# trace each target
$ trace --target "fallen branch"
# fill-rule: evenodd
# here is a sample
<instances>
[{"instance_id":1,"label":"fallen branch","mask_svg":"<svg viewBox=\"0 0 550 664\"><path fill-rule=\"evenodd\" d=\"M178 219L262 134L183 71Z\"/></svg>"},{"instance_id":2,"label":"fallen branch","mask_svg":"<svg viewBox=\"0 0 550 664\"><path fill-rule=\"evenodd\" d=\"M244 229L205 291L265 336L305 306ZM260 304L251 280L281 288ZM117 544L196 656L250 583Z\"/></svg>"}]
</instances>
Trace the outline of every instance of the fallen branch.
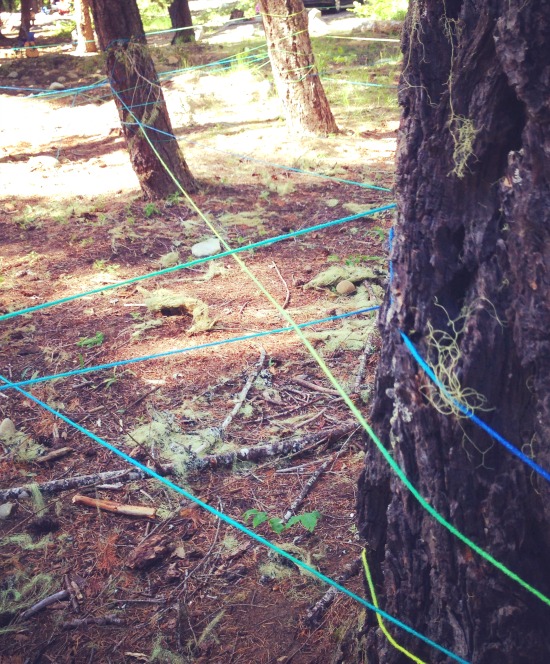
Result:
<instances>
[{"instance_id":1,"label":"fallen branch","mask_svg":"<svg viewBox=\"0 0 550 664\"><path fill-rule=\"evenodd\" d=\"M81 627L90 625L101 626L110 625L121 626L125 626L126 623L119 617L112 615L105 615L107 616L97 618L91 617L76 619L64 623L60 626L64 630L76 629Z\"/></svg>"},{"instance_id":2,"label":"fallen branch","mask_svg":"<svg viewBox=\"0 0 550 664\"><path fill-rule=\"evenodd\" d=\"M262 369L265 361L266 353L265 349L262 348L260 358L254 371L249 376L245 385L239 394L234 407L228 416L224 420L220 428L222 434L227 428L236 414L237 414L246 398L251 388Z\"/></svg>"},{"instance_id":3,"label":"fallen branch","mask_svg":"<svg viewBox=\"0 0 550 664\"><path fill-rule=\"evenodd\" d=\"M328 394L338 396L340 396L340 394L337 390L330 388L325 387L309 381L302 379L298 377L293 377L291 380L292 382L307 388L311 390Z\"/></svg>"},{"instance_id":4,"label":"fallen branch","mask_svg":"<svg viewBox=\"0 0 550 664\"><path fill-rule=\"evenodd\" d=\"M56 602L65 600L69 598L70 594L67 590L62 590L47 597L35 604L27 610L22 613L19 617L19 621L24 621L28 619L45 608Z\"/></svg>"},{"instance_id":5,"label":"fallen branch","mask_svg":"<svg viewBox=\"0 0 550 664\"><path fill-rule=\"evenodd\" d=\"M39 485L40 492L44 494L54 493L100 484L104 482L123 478L127 481L130 481L147 477L142 471L125 468L126 469L105 472L82 476L78 476L45 482ZM30 485L22 485L24 486L15 487L8 489L0 490L0 501L29 497L31 493Z\"/></svg>"},{"instance_id":6,"label":"fallen branch","mask_svg":"<svg viewBox=\"0 0 550 664\"><path fill-rule=\"evenodd\" d=\"M80 504L115 513L120 514L138 517L155 518L156 514L156 508L145 507L147 506L122 504L111 500L97 499L77 494L72 499L72 504Z\"/></svg>"},{"instance_id":7,"label":"fallen branch","mask_svg":"<svg viewBox=\"0 0 550 664\"><path fill-rule=\"evenodd\" d=\"M321 621L324 615L340 591L332 586L315 605L307 611L305 621L306 625L311 628L317 626ZM356 576L361 568L361 559L357 559L345 567L343 573L335 579L337 583L342 584L350 578Z\"/></svg>"},{"instance_id":8,"label":"fallen branch","mask_svg":"<svg viewBox=\"0 0 550 664\"><path fill-rule=\"evenodd\" d=\"M230 466L237 461L260 462L270 457L300 452L307 446L316 445L325 442L330 445L357 429L357 423L353 421L346 421L341 426L316 432L297 438L283 440L272 444L241 448L233 452L215 455L210 455L200 458L198 457L188 463L189 469L198 469L226 467Z\"/></svg>"},{"instance_id":9,"label":"fallen branch","mask_svg":"<svg viewBox=\"0 0 550 664\"><path fill-rule=\"evenodd\" d=\"M36 459L36 463L44 463L58 459L71 453L75 450L69 447L64 447L52 451Z\"/></svg>"},{"instance_id":10,"label":"fallen branch","mask_svg":"<svg viewBox=\"0 0 550 664\"><path fill-rule=\"evenodd\" d=\"M286 295L285 300L282 306L283 310L284 308L285 310L289 303L290 299L290 292L288 286L279 269L275 262L273 260L272 265L284 286L286 291Z\"/></svg>"},{"instance_id":11,"label":"fallen branch","mask_svg":"<svg viewBox=\"0 0 550 664\"><path fill-rule=\"evenodd\" d=\"M241 448L233 452L202 457L194 456L186 464L190 470L202 470L229 467L237 461L261 462L268 458L290 454L296 454L307 451L324 442L332 445L341 438L350 434L357 428L357 423L353 421L346 421L338 426L328 429L321 430L298 438L289 438L272 444ZM94 474L50 481L37 485L42 494L49 494L92 486L117 479L126 482L149 478L146 473L137 469L124 469ZM0 491L0 501L28 497L32 494L29 484ZM168 464L163 468L169 475L173 470L173 466Z\"/></svg>"}]
</instances>

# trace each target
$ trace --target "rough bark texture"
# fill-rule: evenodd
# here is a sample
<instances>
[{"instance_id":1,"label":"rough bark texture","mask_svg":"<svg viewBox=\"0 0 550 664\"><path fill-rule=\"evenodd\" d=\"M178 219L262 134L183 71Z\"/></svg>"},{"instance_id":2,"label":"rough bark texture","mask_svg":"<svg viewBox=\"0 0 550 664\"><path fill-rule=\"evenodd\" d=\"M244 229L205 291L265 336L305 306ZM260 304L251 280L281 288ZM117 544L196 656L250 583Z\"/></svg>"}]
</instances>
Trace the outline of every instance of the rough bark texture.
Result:
<instances>
[{"instance_id":1,"label":"rough bark texture","mask_svg":"<svg viewBox=\"0 0 550 664\"><path fill-rule=\"evenodd\" d=\"M97 52L97 47L95 42L90 10L89 0L75 0L74 7L74 16L76 25L77 39L77 46L76 51L80 54Z\"/></svg>"},{"instance_id":2,"label":"rough bark texture","mask_svg":"<svg viewBox=\"0 0 550 664\"><path fill-rule=\"evenodd\" d=\"M20 8L21 14L21 21L18 38L22 42L28 41L28 35L30 31L31 15L31 0L21 0L21 4Z\"/></svg>"},{"instance_id":3,"label":"rough bark texture","mask_svg":"<svg viewBox=\"0 0 550 664\"><path fill-rule=\"evenodd\" d=\"M101 49L105 51L107 72L115 98L132 163L145 197L150 199L163 198L179 190L161 161L188 192L196 191L196 184L185 162L173 133L163 94L152 59L148 51L136 0L90 0L95 26ZM160 159L151 147L144 133L145 132L159 154ZM139 128L138 123L145 125L145 129Z\"/></svg>"},{"instance_id":4,"label":"rough bark texture","mask_svg":"<svg viewBox=\"0 0 550 664\"><path fill-rule=\"evenodd\" d=\"M550 595L550 494L548 484L471 423L438 413L425 396L428 380L403 345L398 329L405 331L434 366L438 361L437 349L429 342L429 326L454 334L449 322L463 316L457 327L458 364L453 370L462 384L484 394L492 410L478 415L547 470L550 466L550 4L547 0L412 0L403 38L404 68L400 93L402 112L397 161L398 218L393 253L393 281L380 320L383 342L373 413L374 426L388 449L428 502L461 531L545 594ZM389 470L375 449L368 452L359 490L359 526L366 541L382 608L466 659L477 664L547 664L550 656L550 609L464 546L428 516ZM393 664L411 661L390 646L369 614L365 649L369 664ZM395 638L428 662L448 662L447 658L394 628Z\"/></svg>"},{"instance_id":5,"label":"rough bark texture","mask_svg":"<svg viewBox=\"0 0 550 664\"><path fill-rule=\"evenodd\" d=\"M179 42L195 42L195 36L194 31L192 28L192 18L188 0L173 0L168 8L171 24L173 29L182 28L189 28L184 30L180 30L173 35L172 44Z\"/></svg>"},{"instance_id":6,"label":"rough bark texture","mask_svg":"<svg viewBox=\"0 0 550 664\"><path fill-rule=\"evenodd\" d=\"M260 0L264 25L277 93L281 101L285 118L290 129L298 133L325 135L337 132L338 130L316 68L309 35L307 14L301 0Z\"/></svg>"}]
</instances>

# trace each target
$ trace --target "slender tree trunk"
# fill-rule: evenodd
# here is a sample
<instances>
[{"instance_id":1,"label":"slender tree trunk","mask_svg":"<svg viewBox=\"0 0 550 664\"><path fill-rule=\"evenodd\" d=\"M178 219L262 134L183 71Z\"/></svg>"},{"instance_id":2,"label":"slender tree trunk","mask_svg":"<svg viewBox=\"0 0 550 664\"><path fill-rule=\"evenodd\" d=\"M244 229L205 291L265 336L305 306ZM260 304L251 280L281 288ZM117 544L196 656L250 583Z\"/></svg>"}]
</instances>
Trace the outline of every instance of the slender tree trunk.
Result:
<instances>
[{"instance_id":1,"label":"slender tree trunk","mask_svg":"<svg viewBox=\"0 0 550 664\"><path fill-rule=\"evenodd\" d=\"M308 19L302 0L260 0L264 25L276 88L283 107L283 111L288 125L292 130L301 133L320 135L335 134L338 130L317 71L308 30Z\"/></svg>"},{"instance_id":2,"label":"slender tree trunk","mask_svg":"<svg viewBox=\"0 0 550 664\"><path fill-rule=\"evenodd\" d=\"M185 162L173 133L163 94L152 59L148 51L136 0L91 0L91 7L100 46L106 53L107 72L115 98L124 134L126 138L131 161L146 199L163 198L178 191L171 174L175 177L188 192L196 191L197 185Z\"/></svg>"},{"instance_id":3,"label":"slender tree trunk","mask_svg":"<svg viewBox=\"0 0 550 664\"><path fill-rule=\"evenodd\" d=\"M189 5L189 0L173 0L169 6L168 9L171 21L172 28L188 28L174 33L172 44L179 42L194 42L195 40L191 13Z\"/></svg>"},{"instance_id":4,"label":"slender tree trunk","mask_svg":"<svg viewBox=\"0 0 550 664\"><path fill-rule=\"evenodd\" d=\"M24 42L28 41L28 36L30 31L31 15L31 0L21 0L21 22L19 32L19 41Z\"/></svg>"},{"instance_id":5,"label":"slender tree trunk","mask_svg":"<svg viewBox=\"0 0 550 664\"><path fill-rule=\"evenodd\" d=\"M412 0L403 38L404 68L400 93L402 116L398 146L397 173L398 214L393 255L393 279L380 319L383 342L372 421L384 444L426 500L461 531L543 593L550 595L550 491L547 482L469 421L439 411L449 411L402 342L399 329L407 333L434 369L446 369L461 382L456 396L467 400L467 387L486 397L487 410L476 413L519 449L550 471L550 41L550 4L545 0L446 0ZM360 532L364 536L382 608L474 664L547 664L550 660L550 608L478 556L433 520L400 482L375 448L368 453L357 497ZM365 652L370 664L399 664L410 661L387 641L369 614ZM449 662L448 658L387 624L396 640L427 662Z\"/></svg>"},{"instance_id":6,"label":"slender tree trunk","mask_svg":"<svg viewBox=\"0 0 550 664\"><path fill-rule=\"evenodd\" d=\"M76 24L77 40L77 53L81 54L86 53L93 53L97 52L97 47L95 42L90 10L89 0L75 0L74 7L74 16Z\"/></svg>"}]
</instances>

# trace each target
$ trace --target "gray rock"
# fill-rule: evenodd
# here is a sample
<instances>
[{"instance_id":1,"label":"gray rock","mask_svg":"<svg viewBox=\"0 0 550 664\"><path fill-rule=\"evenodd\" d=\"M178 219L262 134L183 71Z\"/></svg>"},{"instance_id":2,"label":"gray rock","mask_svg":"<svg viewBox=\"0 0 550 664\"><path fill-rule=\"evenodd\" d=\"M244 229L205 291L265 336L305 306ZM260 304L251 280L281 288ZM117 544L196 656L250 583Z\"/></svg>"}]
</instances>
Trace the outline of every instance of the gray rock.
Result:
<instances>
[{"instance_id":1,"label":"gray rock","mask_svg":"<svg viewBox=\"0 0 550 664\"><path fill-rule=\"evenodd\" d=\"M14 70L15 71L10 71L7 75L7 77L11 79L15 79L19 78L19 74L18 72Z\"/></svg>"},{"instance_id":2,"label":"gray rock","mask_svg":"<svg viewBox=\"0 0 550 664\"><path fill-rule=\"evenodd\" d=\"M14 424L12 420L6 417L0 424L0 439L6 439L10 438L16 434L16 429Z\"/></svg>"},{"instance_id":3,"label":"gray rock","mask_svg":"<svg viewBox=\"0 0 550 664\"><path fill-rule=\"evenodd\" d=\"M57 81L55 81L51 83L48 88L50 90L64 90L65 88L65 86L61 83Z\"/></svg>"},{"instance_id":4,"label":"gray rock","mask_svg":"<svg viewBox=\"0 0 550 664\"><path fill-rule=\"evenodd\" d=\"M11 515L14 505L14 503L8 503L10 502L0 505L0 520L6 519L7 518Z\"/></svg>"},{"instance_id":5,"label":"gray rock","mask_svg":"<svg viewBox=\"0 0 550 664\"><path fill-rule=\"evenodd\" d=\"M221 252L221 246L220 241L216 238L209 238L209 239L196 244L192 246L191 251L192 255L198 258L207 257Z\"/></svg>"}]
</instances>

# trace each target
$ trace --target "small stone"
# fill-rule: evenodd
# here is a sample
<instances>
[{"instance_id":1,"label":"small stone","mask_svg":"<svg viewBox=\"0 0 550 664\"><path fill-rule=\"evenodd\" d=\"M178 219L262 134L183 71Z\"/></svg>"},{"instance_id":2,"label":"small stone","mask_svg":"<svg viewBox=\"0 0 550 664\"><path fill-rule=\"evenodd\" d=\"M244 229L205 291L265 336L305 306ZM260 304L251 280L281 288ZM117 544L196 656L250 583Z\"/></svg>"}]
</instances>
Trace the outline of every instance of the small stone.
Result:
<instances>
[{"instance_id":1,"label":"small stone","mask_svg":"<svg viewBox=\"0 0 550 664\"><path fill-rule=\"evenodd\" d=\"M12 212L16 210L16 206L14 204L10 203L5 203L4 206L4 210L8 212Z\"/></svg>"},{"instance_id":2,"label":"small stone","mask_svg":"<svg viewBox=\"0 0 550 664\"><path fill-rule=\"evenodd\" d=\"M10 502L0 505L0 520L6 519L7 518L11 515L14 505L14 503L8 503Z\"/></svg>"},{"instance_id":3,"label":"small stone","mask_svg":"<svg viewBox=\"0 0 550 664\"><path fill-rule=\"evenodd\" d=\"M57 81L53 81L49 86L48 89L51 90L64 90L65 88L65 86L61 83Z\"/></svg>"},{"instance_id":4,"label":"small stone","mask_svg":"<svg viewBox=\"0 0 550 664\"><path fill-rule=\"evenodd\" d=\"M60 83L65 83L67 81L67 77L65 76L58 76L57 81Z\"/></svg>"},{"instance_id":5,"label":"small stone","mask_svg":"<svg viewBox=\"0 0 550 664\"><path fill-rule=\"evenodd\" d=\"M16 433L16 429L14 424L12 420L6 417L0 424L0 439L7 439L13 437Z\"/></svg>"},{"instance_id":6,"label":"small stone","mask_svg":"<svg viewBox=\"0 0 550 664\"><path fill-rule=\"evenodd\" d=\"M192 246L191 251L192 255L198 258L206 257L217 254L221 251L221 246L220 241L216 238L210 238L210 239L203 241Z\"/></svg>"},{"instance_id":7,"label":"small stone","mask_svg":"<svg viewBox=\"0 0 550 664\"><path fill-rule=\"evenodd\" d=\"M18 72L14 70L15 71L10 71L7 75L8 78L12 79L16 79L19 77L19 73Z\"/></svg>"},{"instance_id":8,"label":"small stone","mask_svg":"<svg viewBox=\"0 0 550 664\"><path fill-rule=\"evenodd\" d=\"M351 281L347 280L342 280L337 284L336 289L337 293L341 295L350 295L356 291L356 287Z\"/></svg>"},{"instance_id":9,"label":"small stone","mask_svg":"<svg viewBox=\"0 0 550 664\"><path fill-rule=\"evenodd\" d=\"M174 55L167 57L166 63L169 65L179 65L180 63L180 59L176 56L172 56Z\"/></svg>"}]
</instances>

